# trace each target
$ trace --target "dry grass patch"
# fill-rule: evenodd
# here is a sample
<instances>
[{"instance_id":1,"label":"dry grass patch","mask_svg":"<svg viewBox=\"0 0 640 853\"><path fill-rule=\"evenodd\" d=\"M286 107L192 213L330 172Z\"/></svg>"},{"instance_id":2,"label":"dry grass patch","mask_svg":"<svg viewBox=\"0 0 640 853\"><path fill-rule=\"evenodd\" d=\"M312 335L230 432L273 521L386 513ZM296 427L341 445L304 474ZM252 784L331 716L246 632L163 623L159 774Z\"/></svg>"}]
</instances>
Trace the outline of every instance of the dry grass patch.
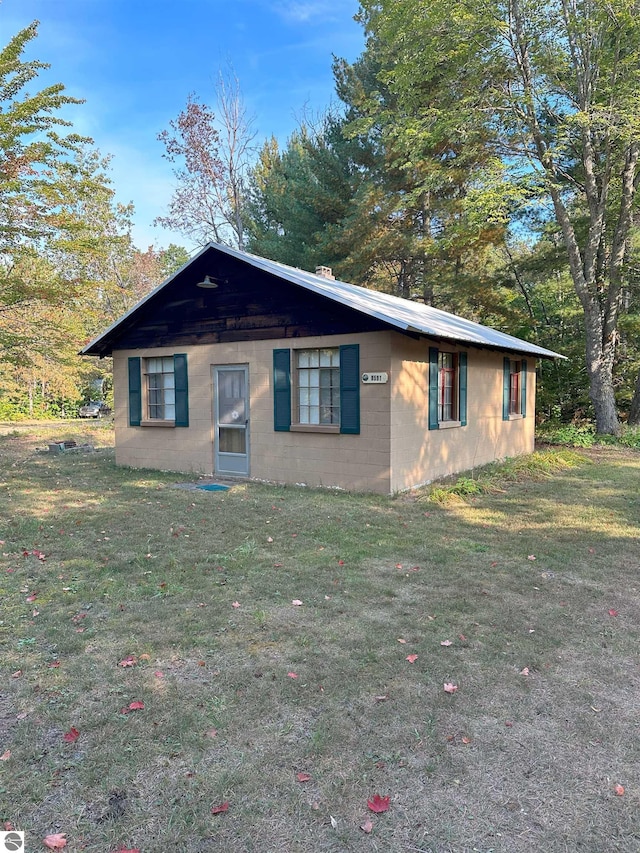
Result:
<instances>
[{"instance_id":1,"label":"dry grass patch","mask_svg":"<svg viewBox=\"0 0 640 853\"><path fill-rule=\"evenodd\" d=\"M37 454L41 435L0 438L2 512L0 753L11 753L0 765L0 819L26 831L28 848L53 831L67 833L67 850L94 853L134 847L145 853L224 850L263 851L572 851L638 851L638 745L633 737L638 713L638 563L640 454L611 450L584 464L517 483L445 508L409 496L394 499L249 484L219 494L174 489L175 475L115 468L110 449L91 454ZM378 816L367 811L367 800L376 793L390 796L390 810ZM63 738L74 726L80 737L68 744ZM369 834L360 828L368 815L374 826ZM226 803L229 810L213 815L210 808ZM95 433L96 443L105 446L107 434ZM145 707L120 713L137 701Z\"/></svg>"}]
</instances>

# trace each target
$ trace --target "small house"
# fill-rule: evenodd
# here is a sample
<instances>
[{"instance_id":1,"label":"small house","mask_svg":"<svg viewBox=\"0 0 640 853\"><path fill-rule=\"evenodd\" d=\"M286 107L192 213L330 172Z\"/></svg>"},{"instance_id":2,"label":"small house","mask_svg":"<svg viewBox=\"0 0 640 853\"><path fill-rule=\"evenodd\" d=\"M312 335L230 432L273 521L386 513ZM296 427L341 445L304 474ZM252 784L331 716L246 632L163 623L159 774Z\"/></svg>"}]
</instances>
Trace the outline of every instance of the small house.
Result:
<instances>
[{"instance_id":1,"label":"small house","mask_svg":"<svg viewBox=\"0 0 640 853\"><path fill-rule=\"evenodd\" d=\"M114 375L116 461L123 465L225 477L391 493L497 460L531 452L534 446L535 360L563 357L534 344L428 306L335 280L327 267L310 273L217 244L208 245L84 349L82 354L113 357Z\"/></svg>"}]
</instances>

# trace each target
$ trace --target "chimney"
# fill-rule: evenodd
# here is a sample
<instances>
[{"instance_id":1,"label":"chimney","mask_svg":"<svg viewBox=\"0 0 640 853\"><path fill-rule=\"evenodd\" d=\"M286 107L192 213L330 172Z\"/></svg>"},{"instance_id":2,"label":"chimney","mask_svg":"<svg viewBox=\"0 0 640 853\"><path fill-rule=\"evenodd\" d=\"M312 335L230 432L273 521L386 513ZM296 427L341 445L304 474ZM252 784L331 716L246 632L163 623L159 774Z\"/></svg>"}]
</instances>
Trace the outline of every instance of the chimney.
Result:
<instances>
[{"instance_id":1,"label":"chimney","mask_svg":"<svg viewBox=\"0 0 640 853\"><path fill-rule=\"evenodd\" d=\"M333 275L331 267L323 266L317 266L315 270L315 274L326 279L335 280L335 276Z\"/></svg>"}]
</instances>

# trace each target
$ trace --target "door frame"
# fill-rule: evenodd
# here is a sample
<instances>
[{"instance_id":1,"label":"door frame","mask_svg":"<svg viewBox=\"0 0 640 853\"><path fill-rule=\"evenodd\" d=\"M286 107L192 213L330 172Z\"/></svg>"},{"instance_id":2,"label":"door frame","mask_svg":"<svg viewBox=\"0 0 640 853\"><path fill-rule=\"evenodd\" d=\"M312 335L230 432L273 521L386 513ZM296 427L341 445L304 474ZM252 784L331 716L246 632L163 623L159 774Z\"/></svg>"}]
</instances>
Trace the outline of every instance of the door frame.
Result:
<instances>
[{"instance_id":1,"label":"door frame","mask_svg":"<svg viewBox=\"0 0 640 853\"><path fill-rule=\"evenodd\" d=\"M226 476L248 477L250 468L250 405L249 382L249 366L246 362L239 364L211 364L212 380L213 455L214 473ZM226 370L244 371L245 409L245 419L243 425L219 424L219 398L218 394L219 382L219 374ZM219 451L219 427L235 429L244 429L245 439L245 453L223 452Z\"/></svg>"}]
</instances>

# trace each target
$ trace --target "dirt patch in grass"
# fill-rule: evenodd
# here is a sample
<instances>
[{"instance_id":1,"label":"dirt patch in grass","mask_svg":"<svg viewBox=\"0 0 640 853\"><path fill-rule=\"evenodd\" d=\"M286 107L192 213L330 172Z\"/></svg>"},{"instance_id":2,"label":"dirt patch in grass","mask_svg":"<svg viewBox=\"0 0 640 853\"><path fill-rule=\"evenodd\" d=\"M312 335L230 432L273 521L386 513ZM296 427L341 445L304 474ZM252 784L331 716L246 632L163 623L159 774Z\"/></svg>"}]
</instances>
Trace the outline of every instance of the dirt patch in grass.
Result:
<instances>
[{"instance_id":1,"label":"dirt patch in grass","mask_svg":"<svg viewBox=\"0 0 640 853\"><path fill-rule=\"evenodd\" d=\"M444 509L411 496L389 498L245 484L217 493L174 489L175 475L115 468L111 449L84 455L35 453L42 435L0 438L1 569L0 756L0 819L26 831L28 849L52 831L67 833L67 850L97 853L125 847L160 853L170 850L331 851L629 851L639 850L637 765L638 667L640 502L637 497L640 454L609 449L588 452L592 462L507 486L498 494L480 494ZM377 793L390 798L388 812L370 813L366 801ZM106 433L97 430L95 445L107 447ZM359 828L369 816L371 833Z\"/></svg>"}]
</instances>

